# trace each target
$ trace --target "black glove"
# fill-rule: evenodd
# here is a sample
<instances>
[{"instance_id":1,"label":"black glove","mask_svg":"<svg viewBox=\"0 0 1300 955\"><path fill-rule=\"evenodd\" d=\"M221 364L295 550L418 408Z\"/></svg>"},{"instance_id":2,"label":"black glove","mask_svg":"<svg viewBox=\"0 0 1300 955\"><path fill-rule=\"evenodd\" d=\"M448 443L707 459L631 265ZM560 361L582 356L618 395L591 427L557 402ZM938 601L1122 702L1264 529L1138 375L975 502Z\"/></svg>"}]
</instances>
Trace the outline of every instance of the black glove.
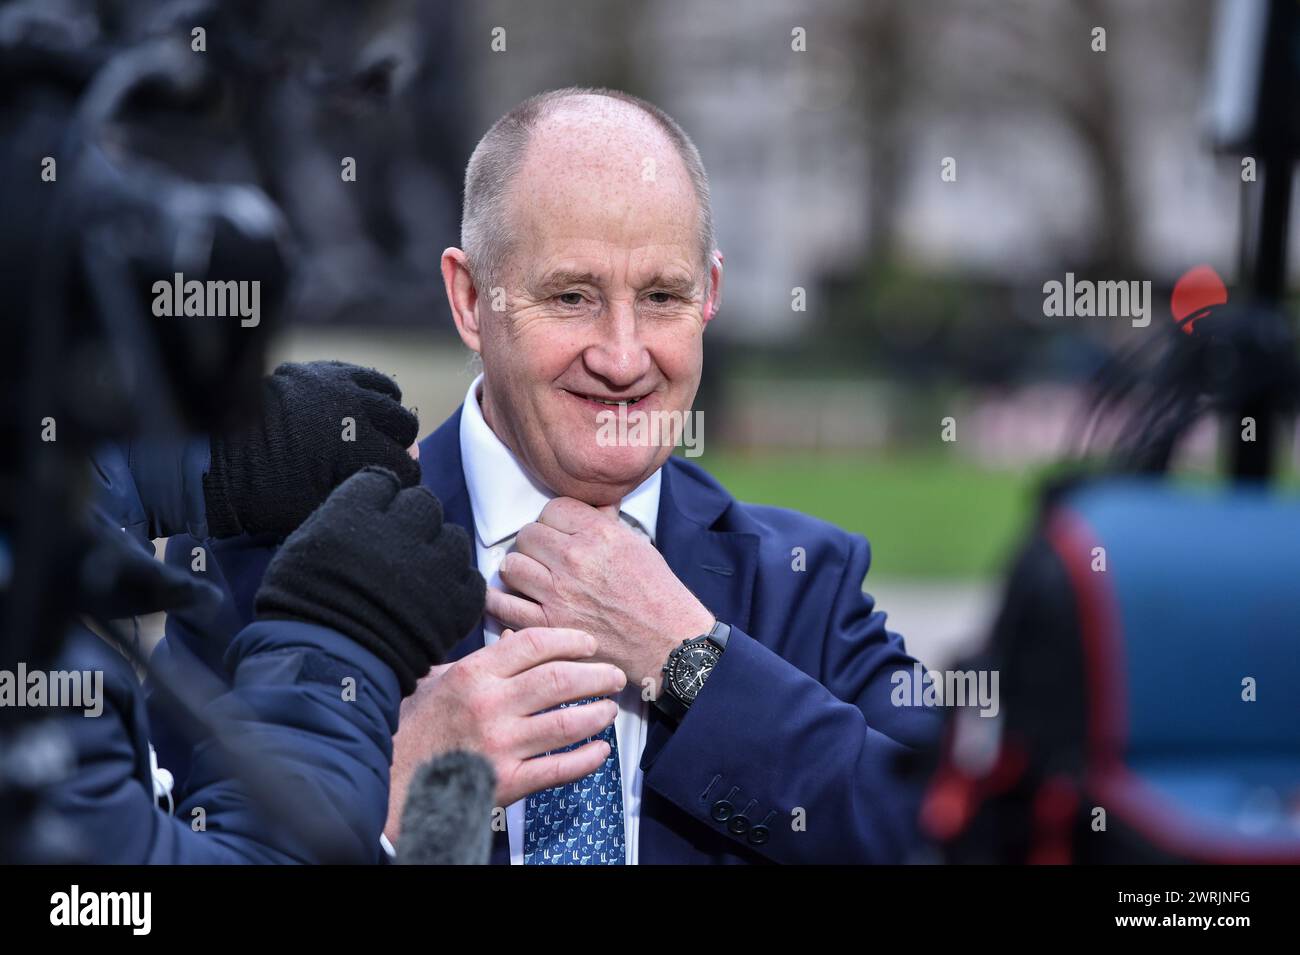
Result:
<instances>
[{"instance_id":1,"label":"black glove","mask_svg":"<svg viewBox=\"0 0 1300 955\"><path fill-rule=\"evenodd\" d=\"M345 482L282 545L268 567L254 602L258 619L288 619L326 626L355 640L391 665L405 695L476 624L484 609L485 582L472 563L468 535L457 525L444 525L440 501L424 486L402 489L396 476L382 468L366 467Z\"/></svg>"},{"instance_id":2,"label":"black glove","mask_svg":"<svg viewBox=\"0 0 1300 955\"><path fill-rule=\"evenodd\" d=\"M341 482L364 466L377 465L395 472L404 487L419 483L420 467L406 452L419 431L416 416L400 406L401 392L395 382L377 371L339 362L284 363L262 382L261 419L241 431L211 437L211 465L203 480L208 531L213 537L228 537L242 533L287 535L300 525ZM355 421L355 440L344 440L344 417Z\"/></svg>"}]
</instances>

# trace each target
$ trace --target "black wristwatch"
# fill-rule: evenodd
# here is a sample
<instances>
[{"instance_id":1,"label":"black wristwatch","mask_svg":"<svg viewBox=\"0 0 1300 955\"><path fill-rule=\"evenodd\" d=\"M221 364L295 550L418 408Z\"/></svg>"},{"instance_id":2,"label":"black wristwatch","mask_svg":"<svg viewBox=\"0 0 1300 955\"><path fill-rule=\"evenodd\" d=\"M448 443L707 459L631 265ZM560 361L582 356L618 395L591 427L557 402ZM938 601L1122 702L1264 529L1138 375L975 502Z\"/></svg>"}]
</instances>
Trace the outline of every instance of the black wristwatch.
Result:
<instances>
[{"instance_id":1,"label":"black wristwatch","mask_svg":"<svg viewBox=\"0 0 1300 955\"><path fill-rule=\"evenodd\" d=\"M706 634L686 640L671 652L663 668L662 690L655 702L660 711L678 721L683 718L725 650L731 629L727 624L716 620L713 628Z\"/></svg>"}]
</instances>

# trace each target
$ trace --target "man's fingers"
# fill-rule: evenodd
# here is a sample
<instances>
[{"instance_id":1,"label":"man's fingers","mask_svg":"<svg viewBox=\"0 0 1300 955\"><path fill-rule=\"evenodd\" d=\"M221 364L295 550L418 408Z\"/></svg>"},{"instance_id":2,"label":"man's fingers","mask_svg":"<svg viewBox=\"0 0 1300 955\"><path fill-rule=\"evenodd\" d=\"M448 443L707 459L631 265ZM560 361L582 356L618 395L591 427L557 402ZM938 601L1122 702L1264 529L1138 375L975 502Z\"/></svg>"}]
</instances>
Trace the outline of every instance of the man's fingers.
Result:
<instances>
[{"instance_id":1,"label":"man's fingers","mask_svg":"<svg viewBox=\"0 0 1300 955\"><path fill-rule=\"evenodd\" d=\"M512 550L502 561L499 568L501 579L504 583L519 594L540 601L546 599L552 592L552 576L547 568L532 557Z\"/></svg>"},{"instance_id":2,"label":"man's fingers","mask_svg":"<svg viewBox=\"0 0 1300 955\"><path fill-rule=\"evenodd\" d=\"M568 661L551 661L524 672L514 678L511 688L511 699L520 713L536 713L572 701L612 695L621 691L626 684L626 678L622 671L610 664L603 663ZM585 733L563 740L562 746L592 734ZM554 746L545 746L528 751L528 755L534 755Z\"/></svg>"},{"instance_id":3,"label":"man's fingers","mask_svg":"<svg viewBox=\"0 0 1300 955\"><path fill-rule=\"evenodd\" d=\"M523 721L523 728L517 740L512 740L512 748L523 759L557 751L599 735L615 720L618 714L618 706L613 700L597 700L590 703L570 706L538 714Z\"/></svg>"},{"instance_id":4,"label":"man's fingers","mask_svg":"<svg viewBox=\"0 0 1300 955\"><path fill-rule=\"evenodd\" d=\"M508 627L522 629L530 627L546 627L547 620L541 606L532 601L505 593L497 588L489 588L486 593L485 611Z\"/></svg>"},{"instance_id":5,"label":"man's fingers","mask_svg":"<svg viewBox=\"0 0 1300 955\"><path fill-rule=\"evenodd\" d=\"M564 557L564 549L572 536L542 523L533 522L522 527L516 538L515 551L530 557L547 567L559 566Z\"/></svg>"},{"instance_id":6,"label":"man's fingers","mask_svg":"<svg viewBox=\"0 0 1300 955\"><path fill-rule=\"evenodd\" d=\"M584 660L597 652L597 642L594 637L584 631L560 628L529 627L519 630L482 651L492 659L492 669L498 676L509 677L552 660Z\"/></svg>"},{"instance_id":7,"label":"man's fingers","mask_svg":"<svg viewBox=\"0 0 1300 955\"><path fill-rule=\"evenodd\" d=\"M603 516L596 508L571 498L558 497L551 500L543 509L538 518L539 523L567 534L576 533L596 521L608 521L607 517Z\"/></svg>"},{"instance_id":8,"label":"man's fingers","mask_svg":"<svg viewBox=\"0 0 1300 955\"><path fill-rule=\"evenodd\" d=\"M591 774L597 770L609 756L610 750L609 744L602 740L594 740L571 751L544 756L525 761L520 768L518 779L521 796L573 782Z\"/></svg>"}]
</instances>

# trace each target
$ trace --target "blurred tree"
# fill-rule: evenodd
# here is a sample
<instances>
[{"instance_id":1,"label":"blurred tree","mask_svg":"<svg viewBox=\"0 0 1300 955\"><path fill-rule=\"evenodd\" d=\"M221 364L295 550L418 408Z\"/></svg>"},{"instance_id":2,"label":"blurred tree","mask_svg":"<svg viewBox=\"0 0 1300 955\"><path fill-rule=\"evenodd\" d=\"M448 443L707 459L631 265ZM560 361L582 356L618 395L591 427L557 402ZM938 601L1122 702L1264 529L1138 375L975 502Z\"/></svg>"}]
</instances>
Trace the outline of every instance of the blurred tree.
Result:
<instances>
[{"instance_id":1,"label":"blurred tree","mask_svg":"<svg viewBox=\"0 0 1300 955\"><path fill-rule=\"evenodd\" d=\"M870 262L885 264L895 255L897 225L904 188L910 176L908 148L910 135L909 123L917 94L915 76L919 68L911 47L920 29L917 5L890 0L871 0L849 7L845 32L861 55L865 84L859 104L865 124L867 223L866 257Z\"/></svg>"},{"instance_id":2,"label":"blurred tree","mask_svg":"<svg viewBox=\"0 0 1300 955\"><path fill-rule=\"evenodd\" d=\"M1081 270L1117 274L1141 268L1138 183L1134 145L1146 117L1133 103L1141 100L1155 70L1180 73L1172 85L1199 91L1203 86L1203 55L1211 23L1210 0L1173 5L1140 0L1078 0L1072 3L1031 0L950 0L941 10L927 6L932 21L917 28L942 32L940 59L932 58L923 74L913 76L940 110L998 122L1011 118L1027 126L1037 117L1064 128L1077 148L1095 211ZM1104 29L1104 51L1096 49L1095 28Z\"/></svg>"}]
</instances>

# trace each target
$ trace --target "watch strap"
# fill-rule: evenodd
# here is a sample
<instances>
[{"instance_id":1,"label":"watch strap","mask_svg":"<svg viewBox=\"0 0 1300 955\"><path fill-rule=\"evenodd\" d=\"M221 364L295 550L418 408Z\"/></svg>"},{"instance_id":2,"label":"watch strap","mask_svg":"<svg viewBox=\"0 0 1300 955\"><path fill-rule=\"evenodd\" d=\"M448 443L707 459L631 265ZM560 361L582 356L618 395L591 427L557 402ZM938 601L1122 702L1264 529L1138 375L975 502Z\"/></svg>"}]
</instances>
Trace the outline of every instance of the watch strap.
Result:
<instances>
[{"instance_id":1,"label":"watch strap","mask_svg":"<svg viewBox=\"0 0 1300 955\"><path fill-rule=\"evenodd\" d=\"M675 722L680 722L688 711L688 706L681 700L668 690L666 679L664 685L654 704L659 710Z\"/></svg>"},{"instance_id":2,"label":"watch strap","mask_svg":"<svg viewBox=\"0 0 1300 955\"><path fill-rule=\"evenodd\" d=\"M718 648L720 654L725 651L731 630L730 626L717 619L708 633L686 640L671 652L663 670L661 691L654 702L661 712L678 722L687 714L690 704L676 696L670 689L671 684L668 675L685 646L702 637Z\"/></svg>"}]
</instances>

